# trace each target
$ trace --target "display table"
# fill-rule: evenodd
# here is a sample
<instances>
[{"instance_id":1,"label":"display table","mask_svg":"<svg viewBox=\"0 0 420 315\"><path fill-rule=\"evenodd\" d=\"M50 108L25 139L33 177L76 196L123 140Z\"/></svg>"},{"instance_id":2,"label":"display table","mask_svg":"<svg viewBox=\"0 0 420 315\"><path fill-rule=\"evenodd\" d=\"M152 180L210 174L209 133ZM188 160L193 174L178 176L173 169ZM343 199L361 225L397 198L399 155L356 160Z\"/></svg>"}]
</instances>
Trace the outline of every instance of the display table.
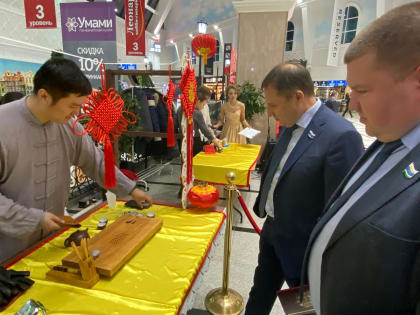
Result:
<instances>
[{"instance_id":1,"label":"display table","mask_svg":"<svg viewBox=\"0 0 420 315\"><path fill-rule=\"evenodd\" d=\"M223 153L208 154L201 152L194 157L193 161L193 165L195 180L204 181L215 184L227 185L226 177L225 177L228 172L235 172L237 178L235 182L236 186L241 187L249 187L250 172L254 169L260 153L261 145L230 143L228 148L224 148Z\"/></svg>"},{"instance_id":2,"label":"display table","mask_svg":"<svg viewBox=\"0 0 420 315\"><path fill-rule=\"evenodd\" d=\"M48 241L9 267L16 270L29 270L35 283L25 294L19 297L3 314L13 314L29 299L40 301L50 314L140 314L144 315L175 314L182 313L183 305L207 257L213 242L220 230L225 219L225 214L217 211L183 210L179 208L161 205L154 205L141 213L154 212L157 218L163 219L163 225L160 231L142 248L138 251L115 276L109 279L101 277L98 283L91 289L85 289L69 285L47 281L45 275L50 266L61 264L61 259L71 252L70 248L64 248L64 241L75 229L67 230L63 233ZM114 210L106 206L97 210L83 220L81 229L89 228L89 233L91 237L100 232L95 229L100 218L108 218L110 224L125 211L133 210L124 207L124 202L119 202Z\"/></svg>"}]
</instances>

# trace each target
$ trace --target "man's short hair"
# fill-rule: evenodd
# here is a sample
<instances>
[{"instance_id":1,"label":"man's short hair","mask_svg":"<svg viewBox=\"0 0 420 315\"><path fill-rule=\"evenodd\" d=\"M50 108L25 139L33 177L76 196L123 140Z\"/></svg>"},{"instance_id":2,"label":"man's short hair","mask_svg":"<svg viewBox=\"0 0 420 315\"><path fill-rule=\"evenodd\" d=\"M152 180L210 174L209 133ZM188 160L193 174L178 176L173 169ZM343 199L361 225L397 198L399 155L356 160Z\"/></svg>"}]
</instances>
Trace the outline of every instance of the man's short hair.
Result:
<instances>
[{"instance_id":1,"label":"man's short hair","mask_svg":"<svg viewBox=\"0 0 420 315\"><path fill-rule=\"evenodd\" d=\"M211 96L211 93L209 88L205 86L200 86L197 90L197 97L199 101L203 101L207 98Z\"/></svg>"},{"instance_id":2,"label":"man's short hair","mask_svg":"<svg viewBox=\"0 0 420 315\"><path fill-rule=\"evenodd\" d=\"M308 70L298 62L292 61L287 62L276 66L267 74L262 83L262 88L265 88L271 86L277 90L279 94L284 94L288 99L294 93L298 90L302 91L306 96L314 96L314 87L312 79Z\"/></svg>"},{"instance_id":3,"label":"man's short hair","mask_svg":"<svg viewBox=\"0 0 420 315\"><path fill-rule=\"evenodd\" d=\"M401 79L405 77L420 64L420 2L414 2L391 10L367 26L357 35L348 48L345 54L344 61L347 64L371 51L376 54L376 67L387 68L392 72L397 79Z\"/></svg>"},{"instance_id":4,"label":"man's short hair","mask_svg":"<svg viewBox=\"0 0 420 315\"><path fill-rule=\"evenodd\" d=\"M36 73L34 77L34 94L37 94L40 89L45 89L52 96L54 104L60 99L67 96L71 93L82 96L88 95L91 93L92 89L91 85L89 81L76 64L76 63L68 59L50 59L44 63Z\"/></svg>"}]
</instances>

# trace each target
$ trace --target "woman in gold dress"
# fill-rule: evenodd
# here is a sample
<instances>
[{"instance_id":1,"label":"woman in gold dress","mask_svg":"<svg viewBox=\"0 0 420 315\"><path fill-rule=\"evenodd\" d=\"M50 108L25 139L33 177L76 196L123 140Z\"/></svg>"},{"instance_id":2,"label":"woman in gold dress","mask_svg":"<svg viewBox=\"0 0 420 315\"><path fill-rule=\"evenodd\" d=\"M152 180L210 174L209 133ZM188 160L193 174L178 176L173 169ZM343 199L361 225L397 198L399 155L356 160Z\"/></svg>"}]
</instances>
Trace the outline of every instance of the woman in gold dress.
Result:
<instances>
[{"instance_id":1,"label":"woman in gold dress","mask_svg":"<svg viewBox=\"0 0 420 315\"><path fill-rule=\"evenodd\" d=\"M238 95L239 91L237 87L231 85L226 88L226 93L228 100L226 103L222 104L220 115L220 119L217 124L212 127L216 128L216 129L223 125L222 134L221 139L227 138L229 143L235 143L246 144L246 138L238 134L244 127L250 127L248 123L245 118L245 105L237 100Z\"/></svg>"}]
</instances>

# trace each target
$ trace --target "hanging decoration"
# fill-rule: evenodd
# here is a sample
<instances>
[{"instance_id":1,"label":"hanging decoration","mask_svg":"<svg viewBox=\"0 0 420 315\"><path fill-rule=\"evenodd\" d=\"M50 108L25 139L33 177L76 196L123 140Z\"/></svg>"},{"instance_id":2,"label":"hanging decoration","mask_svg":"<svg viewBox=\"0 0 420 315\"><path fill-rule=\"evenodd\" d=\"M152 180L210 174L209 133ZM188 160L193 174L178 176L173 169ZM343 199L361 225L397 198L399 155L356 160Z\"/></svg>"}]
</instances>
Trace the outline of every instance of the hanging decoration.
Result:
<instances>
[{"instance_id":1,"label":"hanging decoration","mask_svg":"<svg viewBox=\"0 0 420 315\"><path fill-rule=\"evenodd\" d=\"M181 96L181 102L183 109L185 115L187 120L187 131L186 135L187 141L187 165L186 184L189 185L192 181L192 168L193 146L193 119L194 107L197 100L196 89L197 88L194 70L189 64L184 71L181 78L180 82L179 87L182 93Z\"/></svg>"},{"instance_id":2,"label":"hanging decoration","mask_svg":"<svg viewBox=\"0 0 420 315\"><path fill-rule=\"evenodd\" d=\"M104 147L105 173L104 184L107 189L116 186L114 159L114 154L112 144L127 128L127 124L134 124L136 121L136 117L133 113L123 110L124 103L121 97L116 93L113 88L106 90L105 65L102 63L100 67L101 75L102 91L95 90L90 94L86 103L82 107L82 112L73 123L73 132L77 135L81 136L87 133L91 135L94 140ZM75 129L77 122L82 119L89 119L85 126L82 133L78 133ZM125 113L126 117L123 116Z\"/></svg>"},{"instance_id":3,"label":"hanging decoration","mask_svg":"<svg viewBox=\"0 0 420 315\"><path fill-rule=\"evenodd\" d=\"M204 65L208 64L207 63L207 59L215 55L216 53L216 40L213 35L207 34L199 34L192 40L191 45L192 49L196 55L204 57L203 58Z\"/></svg>"},{"instance_id":4,"label":"hanging decoration","mask_svg":"<svg viewBox=\"0 0 420 315\"><path fill-rule=\"evenodd\" d=\"M171 79L171 65L169 65L169 81L167 94L163 97L163 100L167 106L168 114L167 135L167 147L173 147L175 146L174 125L172 112L173 106L173 101L175 93L176 86L173 83Z\"/></svg>"},{"instance_id":5,"label":"hanging decoration","mask_svg":"<svg viewBox=\"0 0 420 315\"><path fill-rule=\"evenodd\" d=\"M181 157L182 163L180 180L182 188L181 193L181 200L182 206L185 210L187 207L187 193L192 188L194 179L193 176L192 153L193 147L193 115L196 98L196 84L194 71L191 66L191 62L190 51L185 51L181 59L181 67L182 75L180 83L178 87L181 91L181 101L183 113L180 123L181 131L183 135L180 151L181 151Z\"/></svg>"}]
</instances>

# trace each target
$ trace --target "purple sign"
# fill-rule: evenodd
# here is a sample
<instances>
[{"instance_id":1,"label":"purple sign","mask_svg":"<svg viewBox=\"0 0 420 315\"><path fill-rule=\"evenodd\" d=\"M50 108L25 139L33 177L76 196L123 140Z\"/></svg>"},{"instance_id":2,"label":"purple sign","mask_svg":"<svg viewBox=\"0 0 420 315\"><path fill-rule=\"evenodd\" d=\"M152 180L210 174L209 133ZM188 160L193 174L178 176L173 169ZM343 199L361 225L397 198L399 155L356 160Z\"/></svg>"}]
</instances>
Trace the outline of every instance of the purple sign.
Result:
<instances>
[{"instance_id":1,"label":"purple sign","mask_svg":"<svg viewBox=\"0 0 420 315\"><path fill-rule=\"evenodd\" d=\"M115 4L112 2L94 2L92 3L60 3L61 16L62 37L63 41L116 41L116 31Z\"/></svg>"}]
</instances>

